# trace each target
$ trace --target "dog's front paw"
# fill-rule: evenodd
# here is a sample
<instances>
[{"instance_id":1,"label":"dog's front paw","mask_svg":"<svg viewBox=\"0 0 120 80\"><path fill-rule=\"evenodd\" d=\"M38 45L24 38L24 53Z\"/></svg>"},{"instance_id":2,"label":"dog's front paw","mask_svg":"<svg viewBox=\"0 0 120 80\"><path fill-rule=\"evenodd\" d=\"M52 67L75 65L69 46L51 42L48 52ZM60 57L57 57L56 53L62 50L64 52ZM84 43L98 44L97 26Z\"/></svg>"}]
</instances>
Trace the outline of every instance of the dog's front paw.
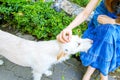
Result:
<instances>
[{"instance_id":1,"label":"dog's front paw","mask_svg":"<svg viewBox=\"0 0 120 80\"><path fill-rule=\"evenodd\" d=\"M52 71L47 71L46 70L45 75L48 76L52 75Z\"/></svg>"},{"instance_id":2,"label":"dog's front paw","mask_svg":"<svg viewBox=\"0 0 120 80\"><path fill-rule=\"evenodd\" d=\"M0 60L0 65L3 65L4 61L2 60Z\"/></svg>"}]
</instances>

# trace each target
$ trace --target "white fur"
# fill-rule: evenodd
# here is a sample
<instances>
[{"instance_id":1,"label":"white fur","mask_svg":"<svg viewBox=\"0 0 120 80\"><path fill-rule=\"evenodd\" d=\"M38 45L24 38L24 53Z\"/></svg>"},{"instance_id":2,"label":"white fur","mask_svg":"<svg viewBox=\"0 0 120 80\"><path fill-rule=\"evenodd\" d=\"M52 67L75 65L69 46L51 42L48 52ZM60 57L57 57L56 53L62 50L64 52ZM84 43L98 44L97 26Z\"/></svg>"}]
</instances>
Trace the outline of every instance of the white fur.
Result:
<instances>
[{"instance_id":1,"label":"white fur","mask_svg":"<svg viewBox=\"0 0 120 80\"><path fill-rule=\"evenodd\" d=\"M27 67L31 67L33 70L33 76L34 80L40 80L42 76L42 74L46 74L48 76L52 74L52 72L48 70L51 66L52 65L56 63L61 62L67 59L68 59L70 54L75 54L76 52L83 51L87 51L91 46L92 41L89 39L82 39L77 36L72 36L71 42L63 44L59 42L56 40L45 41L41 41L37 42L23 39L8 33L0 30L0 55L4 56L6 58L12 62L19 65ZM62 50L66 55L58 60L57 61L57 56L60 52Z\"/></svg>"}]
</instances>

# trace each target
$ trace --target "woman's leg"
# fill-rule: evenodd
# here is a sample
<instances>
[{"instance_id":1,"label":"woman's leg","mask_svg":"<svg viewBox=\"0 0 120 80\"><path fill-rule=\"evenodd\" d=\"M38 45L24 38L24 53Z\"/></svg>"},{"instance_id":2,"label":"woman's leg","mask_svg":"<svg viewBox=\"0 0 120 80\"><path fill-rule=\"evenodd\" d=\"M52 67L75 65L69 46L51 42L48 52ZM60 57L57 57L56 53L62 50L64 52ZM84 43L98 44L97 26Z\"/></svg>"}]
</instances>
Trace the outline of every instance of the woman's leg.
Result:
<instances>
[{"instance_id":1,"label":"woman's leg","mask_svg":"<svg viewBox=\"0 0 120 80\"><path fill-rule=\"evenodd\" d=\"M104 76L104 75L100 73L100 80L108 80L108 76Z\"/></svg>"},{"instance_id":2,"label":"woman's leg","mask_svg":"<svg viewBox=\"0 0 120 80\"><path fill-rule=\"evenodd\" d=\"M88 66L86 73L84 75L82 80L90 80L91 76L95 70L96 69L90 66Z\"/></svg>"}]
</instances>

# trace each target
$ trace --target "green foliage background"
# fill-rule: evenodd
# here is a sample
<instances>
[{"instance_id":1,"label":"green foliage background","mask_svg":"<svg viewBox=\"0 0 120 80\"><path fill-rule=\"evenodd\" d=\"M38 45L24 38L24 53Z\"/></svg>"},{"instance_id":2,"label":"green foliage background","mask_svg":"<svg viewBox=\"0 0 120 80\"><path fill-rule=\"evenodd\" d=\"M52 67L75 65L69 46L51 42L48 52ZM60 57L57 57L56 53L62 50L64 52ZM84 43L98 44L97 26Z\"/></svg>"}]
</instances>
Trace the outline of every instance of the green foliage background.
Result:
<instances>
[{"instance_id":1,"label":"green foliage background","mask_svg":"<svg viewBox=\"0 0 120 80\"><path fill-rule=\"evenodd\" d=\"M83 7L85 7L88 3L90 0L70 0L70 1L79 5Z\"/></svg>"},{"instance_id":2,"label":"green foliage background","mask_svg":"<svg viewBox=\"0 0 120 80\"><path fill-rule=\"evenodd\" d=\"M17 29L23 33L28 33L34 36L38 39L47 40L51 39L55 39L57 34L59 34L61 30L65 28L65 27L75 18L67 14L63 11L59 12L57 12L53 9L51 8L52 2L43 2L42 0L35 2L30 1L32 0L0 0L0 16L3 16L0 20L2 23L3 24L8 24L14 28ZM85 22L79 26L75 29L73 30L73 34L81 35L86 28L87 27L87 23Z\"/></svg>"}]
</instances>

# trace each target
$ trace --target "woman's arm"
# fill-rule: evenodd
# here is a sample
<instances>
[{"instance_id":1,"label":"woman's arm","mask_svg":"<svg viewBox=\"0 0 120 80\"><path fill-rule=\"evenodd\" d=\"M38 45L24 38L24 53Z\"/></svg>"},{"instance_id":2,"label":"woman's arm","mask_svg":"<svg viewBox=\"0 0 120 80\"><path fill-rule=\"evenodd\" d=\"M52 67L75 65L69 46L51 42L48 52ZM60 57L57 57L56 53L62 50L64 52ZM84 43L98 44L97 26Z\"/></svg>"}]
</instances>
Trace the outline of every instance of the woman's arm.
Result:
<instances>
[{"instance_id":1,"label":"woman's arm","mask_svg":"<svg viewBox=\"0 0 120 80\"><path fill-rule=\"evenodd\" d=\"M77 15L76 17L66 28L62 31L61 32L61 33L57 35L57 40L63 43L69 42L71 40L72 34L72 29L76 27L86 20L91 13L95 8L99 2L101 0L90 0L90 1L87 5L85 9L80 13L79 13L78 17Z\"/></svg>"},{"instance_id":2,"label":"woman's arm","mask_svg":"<svg viewBox=\"0 0 120 80\"><path fill-rule=\"evenodd\" d=\"M90 1L84 10L80 13L79 14L68 26L67 28L68 28L72 29L76 27L86 20L91 13L97 5L100 0L90 0Z\"/></svg>"}]
</instances>

